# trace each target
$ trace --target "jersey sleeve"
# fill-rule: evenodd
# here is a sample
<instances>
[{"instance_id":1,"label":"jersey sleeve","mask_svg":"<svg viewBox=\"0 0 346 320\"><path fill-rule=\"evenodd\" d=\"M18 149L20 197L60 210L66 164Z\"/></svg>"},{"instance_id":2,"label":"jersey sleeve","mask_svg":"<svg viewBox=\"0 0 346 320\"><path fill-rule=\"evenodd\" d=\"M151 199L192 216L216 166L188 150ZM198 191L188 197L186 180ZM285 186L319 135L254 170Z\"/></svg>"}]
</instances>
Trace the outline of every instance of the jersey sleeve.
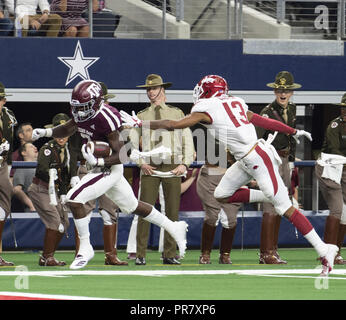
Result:
<instances>
[{"instance_id":1,"label":"jersey sleeve","mask_svg":"<svg viewBox=\"0 0 346 320\"><path fill-rule=\"evenodd\" d=\"M196 112L208 112L209 103L208 102L204 100L202 100L198 101L193 107L192 106L191 113Z\"/></svg>"},{"instance_id":2,"label":"jersey sleeve","mask_svg":"<svg viewBox=\"0 0 346 320\"><path fill-rule=\"evenodd\" d=\"M99 125L98 130L103 131L106 136L110 133L117 130L122 126L122 122L120 114L115 108L103 108L102 111L102 117L99 118Z\"/></svg>"},{"instance_id":3,"label":"jersey sleeve","mask_svg":"<svg viewBox=\"0 0 346 320\"><path fill-rule=\"evenodd\" d=\"M209 117L211 121L212 124L213 122L213 111L211 105L211 100L209 99L205 99L207 100L202 100L198 101L193 107L192 106L191 113L196 112L206 113Z\"/></svg>"}]
</instances>

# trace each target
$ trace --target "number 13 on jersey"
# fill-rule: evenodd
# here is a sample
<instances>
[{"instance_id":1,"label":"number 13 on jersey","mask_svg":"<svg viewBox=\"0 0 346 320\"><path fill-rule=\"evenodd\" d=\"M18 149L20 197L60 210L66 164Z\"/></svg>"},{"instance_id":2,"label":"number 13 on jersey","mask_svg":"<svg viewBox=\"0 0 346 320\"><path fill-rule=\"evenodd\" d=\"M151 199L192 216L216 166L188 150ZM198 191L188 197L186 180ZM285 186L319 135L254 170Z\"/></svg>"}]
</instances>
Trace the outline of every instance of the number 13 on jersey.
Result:
<instances>
[{"instance_id":1,"label":"number 13 on jersey","mask_svg":"<svg viewBox=\"0 0 346 320\"><path fill-rule=\"evenodd\" d=\"M241 102L237 101L232 101L231 104L231 108L228 103L229 102L226 102L222 103L229 117L236 128L242 125L243 124L249 124L246 114L242 105Z\"/></svg>"}]
</instances>

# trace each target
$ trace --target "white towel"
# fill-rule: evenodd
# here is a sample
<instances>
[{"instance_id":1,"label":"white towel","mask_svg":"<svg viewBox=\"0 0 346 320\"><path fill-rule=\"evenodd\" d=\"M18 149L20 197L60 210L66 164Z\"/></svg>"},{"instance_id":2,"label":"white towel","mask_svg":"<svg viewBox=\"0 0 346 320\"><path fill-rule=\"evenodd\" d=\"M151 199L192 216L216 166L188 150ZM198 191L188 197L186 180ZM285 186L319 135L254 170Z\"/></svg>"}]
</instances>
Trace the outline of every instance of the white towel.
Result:
<instances>
[{"instance_id":1,"label":"white towel","mask_svg":"<svg viewBox=\"0 0 346 320\"><path fill-rule=\"evenodd\" d=\"M164 172L156 170L153 170L153 174L150 176L154 176L164 178L181 177L186 177L186 175L187 171L186 170L183 174L179 175L176 175L174 174L170 171Z\"/></svg>"},{"instance_id":2,"label":"white towel","mask_svg":"<svg viewBox=\"0 0 346 320\"><path fill-rule=\"evenodd\" d=\"M324 153L322 152L319 160L316 160L318 164L323 167L323 171L321 177L329 179L337 183L338 184L340 184L341 179L343 171L343 165L346 164L346 157L338 155Z\"/></svg>"}]
</instances>

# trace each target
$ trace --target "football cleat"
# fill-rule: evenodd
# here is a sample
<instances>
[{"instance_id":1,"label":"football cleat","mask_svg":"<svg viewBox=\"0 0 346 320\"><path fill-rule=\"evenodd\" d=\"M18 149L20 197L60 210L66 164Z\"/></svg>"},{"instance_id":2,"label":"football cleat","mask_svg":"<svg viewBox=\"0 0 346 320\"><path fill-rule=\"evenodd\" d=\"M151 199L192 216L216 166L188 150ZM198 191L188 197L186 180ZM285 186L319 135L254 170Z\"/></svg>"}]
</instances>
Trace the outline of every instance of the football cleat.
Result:
<instances>
[{"instance_id":1,"label":"football cleat","mask_svg":"<svg viewBox=\"0 0 346 320\"><path fill-rule=\"evenodd\" d=\"M94 251L91 245L90 246L87 251L85 250L79 251L74 260L71 264L70 267L70 269L80 269L86 266L89 261L94 257Z\"/></svg>"},{"instance_id":2,"label":"football cleat","mask_svg":"<svg viewBox=\"0 0 346 320\"><path fill-rule=\"evenodd\" d=\"M188 224L184 221L178 221L174 222L175 226L175 229L173 234L172 235L177 243L177 244L179 248L179 255L182 259L184 257L186 249L186 245L187 241L186 238L186 234L188 230Z\"/></svg>"},{"instance_id":3,"label":"football cleat","mask_svg":"<svg viewBox=\"0 0 346 320\"><path fill-rule=\"evenodd\" d=\"M327 244L328 250L325 256L324 256L320 258L322 266L322 269L321 276L328 276L328 274L332 271L334 264L334 260L337 254L338 250L339 250L337 246L332 244Z\"/></svg>"}]
</instances>

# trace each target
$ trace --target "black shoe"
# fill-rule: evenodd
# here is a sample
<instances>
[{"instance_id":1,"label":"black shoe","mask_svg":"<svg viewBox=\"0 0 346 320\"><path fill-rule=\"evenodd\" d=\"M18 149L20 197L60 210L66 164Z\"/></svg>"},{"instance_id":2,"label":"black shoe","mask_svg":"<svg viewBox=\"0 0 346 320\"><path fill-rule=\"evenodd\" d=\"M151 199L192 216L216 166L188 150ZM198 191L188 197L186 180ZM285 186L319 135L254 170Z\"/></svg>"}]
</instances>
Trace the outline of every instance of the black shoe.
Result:
<instances>
[{"instance_id":1,"label":"black shoe","mask_svg":"<svg viewBox=\"0 0 346 320\"><path fill-rule=\"evenodd\" d=\"M179 265L182 263L179 261L174 257L172 258L163 258L163 264Z\"/></svg>"},{"instance_id":2,"label":"black shoe","mask_svg":"<svg viewBox=\"0 0 346 320\"><path fill-rule=\"evenodd\" d=\"M137 257L135 261L135 264L138 265L146 265L146 261L144 257Z\"/></svg>"}]
</instances>

